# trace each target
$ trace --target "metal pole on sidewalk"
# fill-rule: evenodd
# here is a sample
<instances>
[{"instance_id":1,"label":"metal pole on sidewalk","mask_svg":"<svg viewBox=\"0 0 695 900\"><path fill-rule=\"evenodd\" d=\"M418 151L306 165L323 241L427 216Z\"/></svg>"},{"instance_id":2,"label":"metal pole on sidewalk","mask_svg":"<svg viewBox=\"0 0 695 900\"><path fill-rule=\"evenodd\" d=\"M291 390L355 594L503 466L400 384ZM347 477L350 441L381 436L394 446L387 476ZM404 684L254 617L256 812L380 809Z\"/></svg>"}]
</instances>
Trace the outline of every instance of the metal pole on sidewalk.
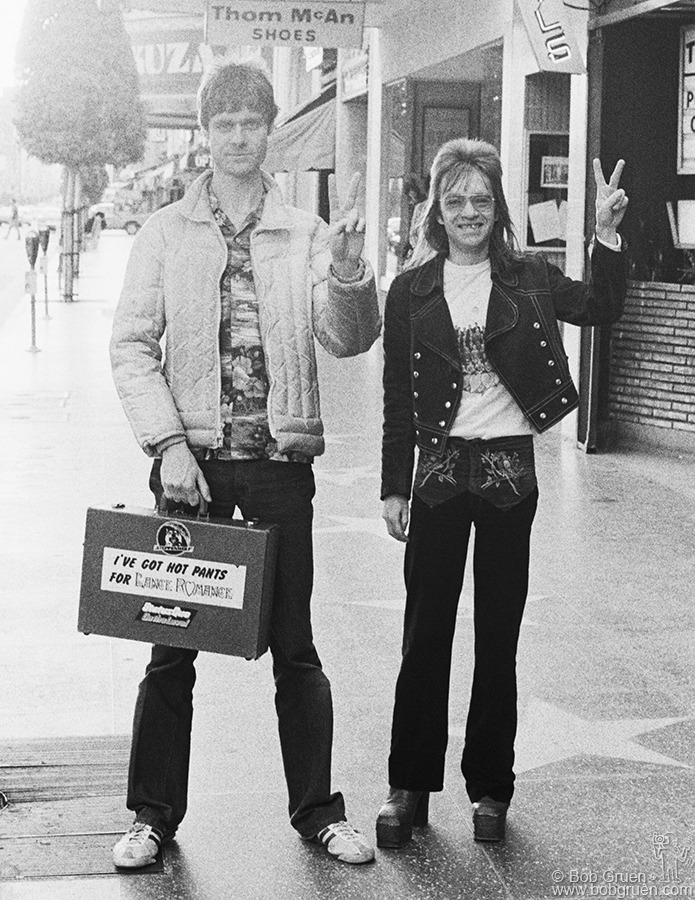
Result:
<instances>
[{"instance_id":1,"label":"metal pole on sidewalk","mask_svg":"<svg viewBox=\"0 0 695 900\"><path fill-rule=\"evenodd\" d=\"M75 276L74 265L75 260L74 253L74 239L75 227L74 223L75 187L75 171L68 167L67 173L61 233L62 237L62 248L61 261L63 302L70 302L74 301L74 280Z\"/></svg>"},{"instance_id":2,"label":"metal pole on sidewalk","mask_svg":"<svg viewBox=\"0 0 695 900\"><path fill-rule=\"evenodd\" d=\"M50 230L47 226L39 227L38 238L42 251L42 255L39 261L39 270L43 273L44 281L45 319L50 319L48 308L48 286L47 263L47 252L50 235Z\"/></svg>"},{"instance_id":3,"label":"metal pole on sidewalk","mask_svg":"<svg viewBox=\"0 0 695 900\"><path fill-rule=\"evenodd\" d=\"M37 286L37 278L35 270L35 265L38 253L39 243L39 238L35 231L30 231L25 238L25 248L30 268L25 275L25 293L30 294L31 302L31 336L32 342L29 351L35 353L40 351L36 344L36 314L35 310Z\"/></svg>"}]
</instances>

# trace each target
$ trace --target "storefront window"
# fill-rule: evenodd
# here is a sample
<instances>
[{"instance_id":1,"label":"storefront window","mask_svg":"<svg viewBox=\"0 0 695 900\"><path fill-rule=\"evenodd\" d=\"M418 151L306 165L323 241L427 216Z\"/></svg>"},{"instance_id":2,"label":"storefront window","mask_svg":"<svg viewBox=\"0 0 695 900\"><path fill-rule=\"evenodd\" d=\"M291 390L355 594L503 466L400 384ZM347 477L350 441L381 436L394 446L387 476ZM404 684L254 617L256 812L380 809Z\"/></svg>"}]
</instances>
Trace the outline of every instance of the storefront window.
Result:
<instances>
[{"instance_id":1,"label":"storefront window","mask_svg":"<svg viewBox=\"0 0 695 900\"><path fill-rule=\"evenodd\" d=\"M690 75L693 25L647 17L640 17L604 30L604 42L593 47L593 53L602 55L605 74L601 93L600 130L595 139L607 171L619 157L627 161L621 184L629 194L630 204L620 229L627 246L629 275L636 281L671 283L695 283L695 268L691 257L695 236L688 226L689 201L695 201L695 133L692 129L693 101L687 91L695 77ZM630 66L637 58L640 66Z\"/></svg>"},{"instance_id":2,"label":"storefront window","mask_svg":"<svg viewBox=\"0 0 695 900\"><path fill-rule=\"evenodd\" d=\"M527 209L525 241L527 247L565 248L566 244L567 189L569 165L569 136L564 134L532 133L528 135L527 192Z\"/></svg>"},{"instance_id":3,"label":"storefront window","mask_svg":"<svg viewBox=\"0 0 695 900\"><path fill-rule=\"evenodd\" d=\"M387 239L385 273L388 281L397 274L401 247L401 210L407 143L410 136L411 125L408 113L407 92L407 84L404 79L385 88L385 98L386 118L388 125L386 156L387 188L386 207L386 225Z\"/></svg>"},{"instance_id":4,"label":"storefront window","mask_svg":"<svg viewBox=\"0 0 695 900\"><path fill-rule=\"evenodd\" d=\"M567 189L569 171L569 132L570 76L562 73L539 72L526 77L524 172L523 213L518 236L524 248L544 248L554 262L562 267L566 242Z\"/></svg>"}]
</instances>

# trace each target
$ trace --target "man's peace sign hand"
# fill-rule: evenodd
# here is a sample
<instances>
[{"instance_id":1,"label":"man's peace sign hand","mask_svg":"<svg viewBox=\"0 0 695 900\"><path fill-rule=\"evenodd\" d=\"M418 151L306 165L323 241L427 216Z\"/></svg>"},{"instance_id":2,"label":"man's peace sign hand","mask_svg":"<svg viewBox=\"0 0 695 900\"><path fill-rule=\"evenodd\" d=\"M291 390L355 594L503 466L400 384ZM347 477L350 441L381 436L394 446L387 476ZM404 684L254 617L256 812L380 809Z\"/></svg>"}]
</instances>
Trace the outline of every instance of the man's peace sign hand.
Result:
<instances>
[{"instance_id":1,"label":"man's peace sign hand","mask_svg":"<svg viewBox=\"0 0 695 900\"><path fill-rule=\"evenodd\" d=\"M335 175L330 174L328 181L330 217L329 236L329 245L334 269L339 278L352 279L359 271L359 261L363 250L365 222L355 205L360 185L361 177L359 173L355 173L352 177L344 203L339 202Z\"/></svg>"},{"instance_id":2,"label":"man's peace sign hand","mask_svg":"<svg viewBox=\"0 0 695 900\"><path fill-rule=\"evenodd\" d=\"M593 165L597 191L596 198L596 234L598 238L608 244L617 244L616 230L623 218L628 204L628 199L624 190L618 187L625 163L621 158L617 163L609 181L606 182L599 159L593 159Z\"/></svg>"}]
</instances>

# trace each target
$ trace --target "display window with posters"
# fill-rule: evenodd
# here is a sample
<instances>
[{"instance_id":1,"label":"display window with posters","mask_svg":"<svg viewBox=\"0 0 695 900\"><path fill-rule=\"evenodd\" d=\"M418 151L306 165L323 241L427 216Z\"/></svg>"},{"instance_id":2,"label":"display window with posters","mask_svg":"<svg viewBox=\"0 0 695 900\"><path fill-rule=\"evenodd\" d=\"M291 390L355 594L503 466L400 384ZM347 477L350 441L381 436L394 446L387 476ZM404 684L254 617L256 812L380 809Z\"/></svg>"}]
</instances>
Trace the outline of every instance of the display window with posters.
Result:
<instances>
[{"instance_id":1,"label":"display window with posters","mask_svg":"<svg viewBox=\"0 0 695 900\"><path fill-rule=\"evenodd\" d=\"M518 237L523 249L543 249L556 264L563 267L566 244L567 203L569 174L569 122L570 76L563 73L538 72L526 77L525 103L524 154L522 181L522 202L521 217L518 223Z\"/></svg>"},{"instance_id":2,"label":"display window with posters","mask_svg":"<svg viewBox=\"0 0 695 900\"><path fill-rule=\"evenodd\" d=\"M567 193L569 165L569 136L565 133L534 133L529 134L527 140L526 194L527 204L526 228L523 237L526 247L564 248L566 244Z\"/></svg>"}]
</instances>

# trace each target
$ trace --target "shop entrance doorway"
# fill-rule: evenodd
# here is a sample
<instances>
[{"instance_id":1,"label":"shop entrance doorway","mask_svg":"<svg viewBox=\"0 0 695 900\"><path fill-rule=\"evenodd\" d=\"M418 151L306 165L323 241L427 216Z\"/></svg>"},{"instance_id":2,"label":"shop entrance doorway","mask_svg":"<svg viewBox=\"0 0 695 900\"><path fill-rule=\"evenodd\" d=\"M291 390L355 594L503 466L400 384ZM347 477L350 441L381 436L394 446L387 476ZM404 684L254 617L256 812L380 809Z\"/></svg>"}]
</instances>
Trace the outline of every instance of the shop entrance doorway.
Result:
<instances>
[{"instance_id":1,"label":"shop entrance doorway","mask_svg":"<svg viewBox=\"0 0 695 900\"><path fill-rule=\"evenodd\" d=\"M415 81L414 86L414 113L411 170L423 176L428 174L436 152L443 143L454 138L478 136L480 123L480 84L467 82Z\"/></svg>"},{"instance_id":2,"label":"shop entrance doorway","mask_svg":"<svg viewBox=\"0 0 695 900\"><path fill-rule=\"evenodd\" d=\"M388 204L387 227L388 240L386 272L388 282L400 270L411 254L416 241L416 231L410 227L419 217L412 215L417 205L425 199L430 167L439 148L448 140L464 137L476 137L480 136L481 102L481 85L477 82L420 80L405 79L387 88L386 94L389 128L389 144L386 156L386 170L388 174Z\"/></svg>"}]
</instances>

